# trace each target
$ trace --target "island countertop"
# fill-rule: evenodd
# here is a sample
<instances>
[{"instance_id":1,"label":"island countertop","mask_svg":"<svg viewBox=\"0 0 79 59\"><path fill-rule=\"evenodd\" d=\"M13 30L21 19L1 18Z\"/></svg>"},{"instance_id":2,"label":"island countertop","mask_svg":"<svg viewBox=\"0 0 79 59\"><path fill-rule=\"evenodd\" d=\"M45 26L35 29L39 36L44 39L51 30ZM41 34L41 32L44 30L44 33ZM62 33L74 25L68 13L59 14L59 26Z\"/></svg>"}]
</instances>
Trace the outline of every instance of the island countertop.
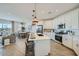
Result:
<instances>
[{"instance_id":1,"label":"island countertop","mask_svg":"<svg viewBox=\"0 0 79 59\"><path fill-rule=\"evenodd\" d=\"M35 33L30 33L29 40L29 41L40 40L46 40L50 39L47 35L39 36Z\"/></svg>"}]
</instances>

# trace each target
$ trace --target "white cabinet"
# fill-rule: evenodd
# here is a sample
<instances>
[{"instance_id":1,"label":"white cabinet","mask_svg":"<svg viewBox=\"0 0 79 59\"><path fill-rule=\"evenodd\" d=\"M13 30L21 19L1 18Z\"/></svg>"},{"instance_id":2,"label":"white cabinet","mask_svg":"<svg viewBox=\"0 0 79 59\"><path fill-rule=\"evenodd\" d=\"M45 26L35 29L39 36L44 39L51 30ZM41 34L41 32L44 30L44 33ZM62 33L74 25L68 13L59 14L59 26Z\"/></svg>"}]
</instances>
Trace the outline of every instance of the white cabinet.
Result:
<instances>
[{"instance_id":1,"label":"white cabinet","mask_svg":"<svg viewBox=\"0 0 79 59\"><path fill-rule=\"evenodd\" d=\"M72 18L73 12L70 12L66 14L65 13L64 17L66 28L67 29L71 29L72 25Z\"/></svg>"},{"instance_id":2,"label":"white cabinet","mask_svg":"<svg viewBox=\"0 0 79 59\"><path fill-rule=\"evenodd\" d=\"M64 19L64 15L63 15L59 17L58 17L57 21L58 21L57 25L62 24L66 23L65 22Z\"/></svg>"},{"instance_id":3,"label":"white cabinet","mask_svg":"<svg viewBox=\"0 0 79 59\"><path fill-rule=\"evenodd\" d=\"M35 56L44 56L49 54L50 52L50 40L48 39L44 40L37 40L33 42L35 43L34 48Z\"/></svg>"},{"instance_id":4,"label":"white cabinet","mask_svg":"<svg viewBox=\"0 0 79 59\"><path fill-rule=\"evenodd\" d=\"M72 22L71 20L72 24L72 29L78 29L79 27L79 18L78 20L79 14L79 9L73 11Z\"/></svg>"},{"instance_id":5,"label":"white cabinet","mask_svg":"<svg viewBox=\"0 0 79 59\"><path fill-rule=\"evenodd\" d=\"M51 39L54 40L55 40L55 33L51 33Z\"/></svg>"},{"instance_id":6,"label":"white cabinet","mask_svg":"<svg viewBox=\"0 0 79 59\"><path fill-rule=\"evenodd\" d=\"M63 38L63 44L68 47L74 50L77 55L79 55L79 37L73 36L64 35Z\"/></svg>"},{"instance_id":7,"label":"white cabinet","mask_svg":"<svg viewBox=\"0 0 79 59\"><path fill-rule=\"evenodd\" d=\"M73 42L72 37L73 36L67 35L63 35L62 42L64 45L72 49L73 48L72 44L73 44L72 40Z\"/></svg>"},{"instance_id":8,"label":"white cabinet","mask_svg":"<svg viewBox=\"0 0 79 59\"><path fill-rule=\"evenodd\" d=\"M64 24L65 23L64 16L65 15L60 16L54 19L52 23L54 24L52 24L54 29L57 29L59 24Z\"/></svg>"},{"instance_id":9,"label":"white cabinet","mask_svg":"<svg viewBox=\"0 0 79 59\"><path fill-rule=\"evenodd\" d=\"M74 10L70 12L65 14L64 17L65 22L66 26L66 29L78 29L79 19L78 21L79 13L79 9L75 9L77 10Z\"/></svg>"},{"instance_id":10,"label":"white cabinet","mask_svg":"<svg viewBox=\"0 0 79 59\"><path fill-rule=\"evenodd\" d=\"M55 18L52 23L52 28L55 29Z\"/></svg>"},{"instance_id":11,"label":"white cabinet","mask_svg":"<svg viewBox=\"0 0 79 59\"><path fill-rule=\"evenodd\" d=\"M77 55L79 55L79 37L73 37L73 48Z\"/></svg>"},{"instance_id":12,"label":"white cabinet","mask_svg":"<svg viewBox=\"0 0 79 59\"><path fill-rule=\"evenodd\" d=\"M76 9L70 12L64 14L52 20L54 21L52 22L53 24L53 28L56 29L58 24L62 24L65 23L66 27L66 29L79 29L79 8L77 9Z\"/></svg>"},{"instance_id":13,"label":"white cabinet","mask_svg":"<svg viewBox=\"0 0 79 59\"><path fill-rule=\"evenodd\" d=\"M53 20L52 24L53 26L52 27L53 29L57 29L57 26L58 22L57 18Z\"/></svg>"}]
</instances>

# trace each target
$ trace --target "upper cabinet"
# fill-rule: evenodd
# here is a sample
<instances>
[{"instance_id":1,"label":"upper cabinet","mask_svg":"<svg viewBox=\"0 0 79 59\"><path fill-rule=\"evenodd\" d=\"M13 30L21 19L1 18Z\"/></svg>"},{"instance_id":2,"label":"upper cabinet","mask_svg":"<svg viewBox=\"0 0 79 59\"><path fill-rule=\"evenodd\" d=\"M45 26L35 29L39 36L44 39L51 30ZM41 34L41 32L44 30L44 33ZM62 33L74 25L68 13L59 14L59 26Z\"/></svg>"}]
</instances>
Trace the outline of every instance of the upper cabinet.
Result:
<instances>
[{"instance_id":1,"label":"upper cabinet","mask_svg":"<svg viewBox=\"0 0 79 59\"><path fill-rule=\"evenodd\" d=\"M71 29L72 27L72 20L73 12L68 12L70 13L66 13L64 16L65 23L66 27L66 29Z\"/></svg>"},{"instance_id":2,"label":"upper cabinet","mask_svg":"<svg viewBox=\"0 0 79 59\"><path fill-rule=\"evenodd\" d=\"M72 29L79 29L79 9L77 9L73 11L72 22Z\"/></svg>"},{"instance_id":3,"label":"upper cabinet","mask_svg":"<svg viewBox=\"0 0 79 59\"><path fill-rule=\"evenodd\" d=\"M79 10L78 12L79 9L75 9L77 10L74 10L70 12L66 13L64 17L67 30L68 29L78 29L79 28L78 25L78 16Z\"/></svg>"},{"instance_id":4,"label":"upper cabinet","mask_svg":"<svg viewBox=\"0 0 79 59\"><path fill-rule=\"evenodd\" d=\"M38 25L39 24L40 24L44 26L44 29L57 29L59 24L65 24L65 28L68 29L79 29L79 8L76 9L71 11L64 14L60 16L55 18L56 19L49 20L39 21Z\"/></svg>"},{"instance_id":5,"label":"upper cabinet","mask_svg":"<svg viewBox=\"0 0 79 59\"><path fill-rule=\"evenodd\" d=\"M76 10L73 10L60 16L55 18L55 20L54 18L52 24L53 22L53 28L56 29L59 24L65 24L66 25L66 29L79 29L79 9L74 9Z\"/></svg>"},{"instance_id":6,"label":"upper cabinet","mask_svg":"<svg viewBox=\"0 0 79 59\"><path fill-rule=\"evenodd\" d=\"M54 19L52 23L52 27L53 29L57 29L57 26L59 22L58 18L57 18L55 19Z\"/></svg>"}]
</instances>

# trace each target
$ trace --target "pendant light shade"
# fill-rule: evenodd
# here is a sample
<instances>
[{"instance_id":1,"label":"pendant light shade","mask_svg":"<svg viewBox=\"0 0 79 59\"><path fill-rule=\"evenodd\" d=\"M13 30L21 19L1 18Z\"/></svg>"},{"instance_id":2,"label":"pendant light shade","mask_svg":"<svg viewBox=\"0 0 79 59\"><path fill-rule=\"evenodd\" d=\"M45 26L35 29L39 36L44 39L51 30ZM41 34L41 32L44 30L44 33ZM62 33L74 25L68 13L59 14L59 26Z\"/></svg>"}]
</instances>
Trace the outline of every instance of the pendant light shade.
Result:
<instances>
[{"instance_id":1,"label":"pendant light shade","mask_svg":"<svg viewBox=\"0 0 79 59\"><path fill-rule=\"evenodd\" d=\"M36 16L36 4L34 4L33 16L32 14L33 17L32 22L32 24L36 25L34 24L38 23L38 20Z\"/></svg>"}]
</instances>

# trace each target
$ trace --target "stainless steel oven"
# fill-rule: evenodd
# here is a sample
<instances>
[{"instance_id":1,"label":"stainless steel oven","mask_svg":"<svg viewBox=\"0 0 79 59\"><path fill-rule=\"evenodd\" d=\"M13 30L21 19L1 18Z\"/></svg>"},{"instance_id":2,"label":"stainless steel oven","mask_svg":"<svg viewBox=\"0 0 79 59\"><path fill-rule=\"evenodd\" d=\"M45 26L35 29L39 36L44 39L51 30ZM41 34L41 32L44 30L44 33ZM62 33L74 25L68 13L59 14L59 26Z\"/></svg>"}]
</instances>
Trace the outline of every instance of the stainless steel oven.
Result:
<instances>
[{"instance_id":1,"label":"stainless steel oven","mask_svg":"<svg viewBox=\"0 0 79 59\"><path fill-rule=\"evenodd\" d=\"M55 35L55 40L56 40L62 43L62 36L58 35Z\"/></svg>"}]
</instances>

